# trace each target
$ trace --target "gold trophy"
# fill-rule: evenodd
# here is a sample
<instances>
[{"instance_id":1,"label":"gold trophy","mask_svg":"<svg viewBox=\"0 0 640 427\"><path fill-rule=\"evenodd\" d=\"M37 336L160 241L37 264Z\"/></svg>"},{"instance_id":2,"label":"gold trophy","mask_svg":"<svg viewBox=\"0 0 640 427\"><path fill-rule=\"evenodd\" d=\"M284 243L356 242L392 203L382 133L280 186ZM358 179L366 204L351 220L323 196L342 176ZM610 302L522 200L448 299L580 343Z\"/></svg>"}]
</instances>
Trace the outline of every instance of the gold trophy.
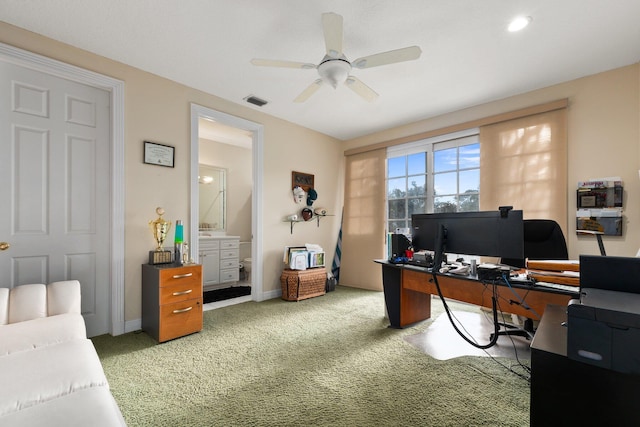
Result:
<instances>
[{"instance_id":1,"label":"gold trophy","mask_svg":"<svg viewBox=\"0 0 640 427\"><path fill-rule=\"evenodd\" d=\"M171 227L171 222L163 219L162 216L165 212L163 208L159 207L156 210L158 218L149 222L150 229L157 244L156 251L149 251L149 264L163 264L172 262L172 252L168 250L163 250L163 245L166 239L167 234Z\"/></svg>"}]
</instances>

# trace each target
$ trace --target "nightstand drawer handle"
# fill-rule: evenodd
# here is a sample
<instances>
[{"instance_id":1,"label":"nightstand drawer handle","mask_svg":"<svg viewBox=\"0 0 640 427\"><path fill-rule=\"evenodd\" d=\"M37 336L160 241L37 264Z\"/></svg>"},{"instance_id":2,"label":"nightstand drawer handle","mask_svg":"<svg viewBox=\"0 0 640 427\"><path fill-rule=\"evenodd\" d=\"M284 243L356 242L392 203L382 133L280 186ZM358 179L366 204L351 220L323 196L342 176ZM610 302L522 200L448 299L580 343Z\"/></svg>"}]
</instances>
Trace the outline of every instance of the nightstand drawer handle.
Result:
<instances>
[{"instance_id":1,"label":"nightstand drawer handle","mask_svg":"<svg viewBox=\"0 0 640 427\"><path fill-rule=\"evenodd\" d=\"M178 275L174 275L173 278L176 279L191 277L194 274L192 273L188 273L186 274Z\"/></svg>"},{"instance_id":2,"label":"nightstand drawer handle","mask_svg":"<svg viewBox=\"0 0 640 427\"><path fill-rule=\"evenodd\" d=\"M183 313L192 310L193 307L192 306L183 309L173 310L173 314Z\"/></svg>"},{"instance_id":3,"label":"nightstand drawer handle","mask_svg":"<svg viewBox=\"0 0 640 427\"><path fill-rule=\"evenodd\" d=\"M177 296L184 295L188 294L192 292L192 289L190 289L188 290L179 292L175 292L174 291L173 296Z\"/></svg>"}]
</instances>

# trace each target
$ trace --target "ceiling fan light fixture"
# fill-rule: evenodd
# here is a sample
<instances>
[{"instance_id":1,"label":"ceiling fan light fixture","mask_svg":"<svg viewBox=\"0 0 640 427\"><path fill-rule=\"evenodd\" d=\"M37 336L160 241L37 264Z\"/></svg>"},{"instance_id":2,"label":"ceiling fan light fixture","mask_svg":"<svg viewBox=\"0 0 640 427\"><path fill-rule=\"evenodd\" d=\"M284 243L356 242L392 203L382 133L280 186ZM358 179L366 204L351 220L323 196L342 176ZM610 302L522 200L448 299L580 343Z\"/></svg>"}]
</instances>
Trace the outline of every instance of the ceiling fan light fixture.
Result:
<instances>
[{"instance_id":1,"label":"ceiling fan light fixture","mask_svg":"<svg viewBox=\"0 0 640 427\"><path fill-rule=\"evenodd\" d=\"M518 17L517 17L511 21L508 27L508 31L511 32L516 32L521 30L528 26L532 20L532 16L520 16Z\"/></svg>"},{"instance_id":2,"label":"ceiling fan light fixture","mask_svg":"<svg viewBox=\"0 0 640 427\"><path fill-rule=\"evenodd\" d=\"M352 64L343 53L343 17L335 13L323 13L322 18L322 26L325 43L326 53L317 66L313 64L293 61L254 58L250 61L253 65L284 68L305 69L316 68L320 78L317 79L303 90L293 101L297 103L305 102L311 96L324 84L331 85L334 89L343 84L367 101L372 103L379 96L376 92L356 77L350 75L352 68L362 69L403 62L418 59L423 51L417 46L412 46L374 54L355 59Z\"/></svg>"},{"instance_id":3,"label":"ceiling fan light fixture","mask_svg":"<svg viewBox=\"0 0 640 427\"><path fill-rule=\"evenodd\" d=\"M318 67L318 72L323 81L331 85L335 89L340 84L344 83L348 77L351 70L351 66L349 62L341 59L332 59L322 62Z\"/></svg>"}]
</instances>

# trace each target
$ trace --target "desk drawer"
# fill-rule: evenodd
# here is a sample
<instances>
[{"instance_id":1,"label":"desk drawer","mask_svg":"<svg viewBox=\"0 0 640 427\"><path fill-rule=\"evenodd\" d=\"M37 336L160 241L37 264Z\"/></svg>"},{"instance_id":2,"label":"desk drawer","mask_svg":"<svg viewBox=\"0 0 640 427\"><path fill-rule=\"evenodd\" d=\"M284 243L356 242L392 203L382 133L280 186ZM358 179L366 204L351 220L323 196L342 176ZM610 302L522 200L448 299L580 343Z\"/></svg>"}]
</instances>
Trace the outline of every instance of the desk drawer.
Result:
<instances>
[{"instance_id":1,"label":"desk drawer","mask_svg":"<svg viewBox=\"0 0 640 427\"><path fill-rule=\"evenodd\" d=\"M198 298L164 305L160 307L160 319L159 342L165 341L179 337L202 330L203 321L202 312L202 297Z\"/></svg>"},{"instance_id":2,"label":"desk drawer","mask_svg":"<svg viewBox=\"0 0 640 427\"><path fill-rule=\"evenodd\" d=\"M159 286L162 287L171 286L179 283L186 284L184 283L195 285L202 282L202 270L200 266L188 266L176 268L171 268L160 270L160 277Z\"/></svg>"},{"instance_id":3,"label":"desk drawer","mask_svg":"<svg viewBox=\"0 0 640 427\"><path fill-rule=\"evenodd\" d=\"M169 304L192 299L202 297L202 285L200 281L184 281L160 288L160 298L159 305Z\"/></svg>"}]
</instances>

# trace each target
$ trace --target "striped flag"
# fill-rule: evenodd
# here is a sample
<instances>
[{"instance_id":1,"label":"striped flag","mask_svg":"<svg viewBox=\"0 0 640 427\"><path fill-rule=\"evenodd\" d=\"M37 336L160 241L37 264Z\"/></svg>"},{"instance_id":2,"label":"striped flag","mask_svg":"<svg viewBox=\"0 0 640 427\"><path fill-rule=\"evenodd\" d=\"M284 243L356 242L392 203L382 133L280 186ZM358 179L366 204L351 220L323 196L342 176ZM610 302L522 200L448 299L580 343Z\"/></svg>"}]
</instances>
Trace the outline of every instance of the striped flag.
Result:
<instances>
[{"instance_id":1,"label":"striped flag","mask_svg":"<svg viewBox=\"0 0 640 427\"><path fill-rule=\"evenodd\" d=\"M340 268L342 245L342 217L341 219L341 223L337 243L334 257L332 265L332 273L338 283L339 279Z\"/></svg>"}]
</instances>

